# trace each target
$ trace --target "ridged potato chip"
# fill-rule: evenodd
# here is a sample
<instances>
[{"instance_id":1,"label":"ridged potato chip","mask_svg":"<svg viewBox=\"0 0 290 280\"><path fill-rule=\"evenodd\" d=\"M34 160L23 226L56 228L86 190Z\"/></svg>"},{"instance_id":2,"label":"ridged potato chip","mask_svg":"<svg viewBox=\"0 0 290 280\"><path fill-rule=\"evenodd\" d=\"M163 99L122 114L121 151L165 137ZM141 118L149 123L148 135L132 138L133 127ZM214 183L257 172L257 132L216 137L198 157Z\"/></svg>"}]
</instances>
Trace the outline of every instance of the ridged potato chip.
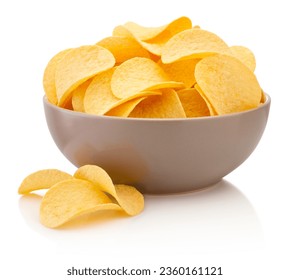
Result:
<instances>
[{"instance_id":1,"label":"ridged potato chip","mask_svg":"<svg viewBox=\"0 0 290 280\"><path fill-rule=\"evenodd\" d=\"M261 88L254 73L239 60L234 57L218 54L213 56L207 57L198 62L195 69L195 75L197 83L210 103L211 103L216 112L220 115L244 111L257 107L259 105L261 98Z\"/></svg>"},{"instance_id":2,"label":"ridged potato chip","mask_svg":"<svg viewBox=\"0 0 290 280\"><path fill-rule=\"evenodd\" d=\"M84 165L75 172L74 177L78 179L86 180L92 183L98 188L114 197L119 204L126 213L133 216L139 214L143 210L144 206L144 199L142 194L133 187L124 185L118 185L115 187L110 177L105 170L98 166L94 165ZM129 199L130 196L133 199Z\"/></svg>"},{"instance_id":3,"label":"ridged potato chip","mask_svg":"<svg viewBox=\"0 0 290 280\"><path fill-rule=\"evenodd\" d=\"M78 48L73 49L64 55L64 57L60 60L56 66L55 77L56 91L58 99L58 106L62 106L71 96L72 91L78 87L78 86L97 74L107 70L113 67L115 63L115 59L112 53L106 49L100 46L94 45L87 46L82 46Z\"/></svg>"},{"instance_id":4,"label":"ridged potato chip","mask_svg":"<svg viewBox=\"0 0 290 280\"><path fill-rule=\"evenodd\" d=\"M256 62L255 57L252 51L249 49L243 46L231 46L230 49L234 57L238 58L241 62L245 64L250 70L254 72L256 67Z\"/></svg>"},{"instance_id":5,"label":"ridged potato chip","mask_svg":"<svg viewBox=\"0 0 290 280\"><path fill-rule=\"evenodd\" d=\"M67 49L60 52L53 57L48 63L45 69L43 77L43 85L46 96L49 102L55 105L59 104L58 103L58 100L56 91L55 82L55 76L56 66L58 63L71 49Z\"/></svg>"},{"instance_id":6,"label":"ridged potato chip","mask_svg":"<svg viewBox=\"0 0 290 280\"><path fill-rule=\"evenodd\" d=\"M142 47L135 39L127 37L116 36L113 36L105 38L97 43L97 45L101 46L107 49L114 55L116 62L116 64L119 64L131 58L136 57L143 57L150 58L150 56L149 52Z\"/></svg>"},{"instance_id":7,"label":"ridged potato chip","mask_svg":"<svg viewBox=\"0 0 290 280\"><path fill-rule=\"evenodd\" d=\"M172 89L162 89L162 95L158 96L154 96L148 97L144 100L140 102L130 114L129 117L136 118L185 118L186 116L184 110L176 92Z\"/></svg>"},{"instance_id":8,"label":"ridged potato chip","mask_svg":"<svg viewBox=\"0 0 290 280\"><path fill-rule=\"evenodd\" d=\"M35 191L43 189L48 189L58 182L69 179L71 179L74 177L69 174L65 172L61 171L57 169L45 169L33 173L27 176L22 182L18 190L19 195L20 194L26 194Z\"/></svg>"},{"instance_id":9,"label":"ridged potato chip","mask_svg":"<svg viewBox=\"0 0 290 280\"><path fill-rule=\"evenodd\" d=\"M163 63L171 63L180 60L195 58L201 58L218 53L226 54L230 54L230 50L227 44L219 37L215 34L211 32L201 29L195 28L193 29L189 29L181 32L172 37L165 45L162 49L161 59Z\"/></svg>"},{"instance_id":10,"label":"ridged potato chip","mask_svg":"<svg viewBox=\"0 0 290 280\"><path fill-rule=\"evenodd\" d=\"M112 202L112 200L105 194L101 191L97 189L93 183L87 181L73 178L75 179L66 180L59 182L49 189L42 199L40 207L40 220L43 225L52 228L58 227L73 219L85 214L91 213L102 210L121 210L120 206Z\"/></svg>"},{"instance_id":11,"label":"ridged potato chip","mask_svg":"<svg viewBox=\"0 0 290 280\"><path fill-rule=\"evenodd\" d=\"M184 84L179 82L171 81L160 66L156 63L149 59L143 58L135 57L123 63L117 67L112 77L111 84L112 91L115 96L119 98L126 98L136 94L142 91L158 89L165 88L179 88L184 87Z\"/></svg>"},{"instance_id":12,"label":"ridged potato chip","mask_svg":"<svg viewBox=\"0 0 290 280\"><path fill-rule=\"evenodd\" d=\"M210 116L210 112L206 102L205 101L196 89L192 88L187 88L189 89L184 89L177 92L178 96L180 100L186 115L186 117L190 118L195 117L199 117Z\"/></svg>"}]
</instances>

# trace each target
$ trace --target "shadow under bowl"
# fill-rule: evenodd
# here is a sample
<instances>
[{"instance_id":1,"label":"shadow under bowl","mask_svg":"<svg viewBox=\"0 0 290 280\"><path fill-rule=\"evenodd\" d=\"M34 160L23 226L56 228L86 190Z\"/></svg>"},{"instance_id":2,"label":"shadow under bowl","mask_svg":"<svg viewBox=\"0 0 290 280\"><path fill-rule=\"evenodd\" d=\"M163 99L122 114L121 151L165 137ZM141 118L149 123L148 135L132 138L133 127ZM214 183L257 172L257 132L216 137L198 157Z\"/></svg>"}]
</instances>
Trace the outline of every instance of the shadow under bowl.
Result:
<instances>
[{"instance_id":1,"label":"shadow under bowl","mask_svg":"<svg viewBox=\"0 0 290 280\"><path fill-rule=\"evenodd\" d=\"M88 164L95 164L106 170L114 182L136 186L143 193L159 194L176 193L191 191L209 186L216 183L244 162L254 150L259 142L266 126L271 102L270 96L266 94L266 101L257 108L242 112L220 116L180 119L144 119L97 116L63 109L49 103L44 96L43 100L47 124L50 132L57 146L67 159L77 167Z\"/></svg>"}]
</instances>

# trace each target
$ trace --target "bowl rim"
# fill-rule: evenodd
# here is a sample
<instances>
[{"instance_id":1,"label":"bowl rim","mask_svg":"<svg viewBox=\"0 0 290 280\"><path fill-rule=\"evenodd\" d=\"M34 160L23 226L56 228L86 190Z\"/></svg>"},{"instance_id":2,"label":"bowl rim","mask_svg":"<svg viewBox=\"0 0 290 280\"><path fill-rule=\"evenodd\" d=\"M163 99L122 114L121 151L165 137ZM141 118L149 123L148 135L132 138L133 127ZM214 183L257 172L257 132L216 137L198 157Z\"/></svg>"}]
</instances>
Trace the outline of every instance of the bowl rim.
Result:
<instances>
[{"instance_id":1,"label":"bowl rim","mask_svg":"<svg viewBox=\"0 0 290 280\"><path fill-rule=\"evenodd\" d=\"M271 98L269 94L264 93L265 97L265 102L259 105L258 107L251 109L239 112L222 115L210 116L199 117L185 118L133 118L113 116L98 115L90 114L84 112L80 112L60 107L49 102L45 94L43 97L43 103L48 106L62 113L65 113L69 115L83 117L81 118L86 118L99 120L101 119L106 120L123 121L130 122L128 121L139 122L189 122L196 121L224 119L230 118L236 116L248 114L252 112L263 110L263 108L270 106L271 102Z\"/></svg>"}]
</instances>

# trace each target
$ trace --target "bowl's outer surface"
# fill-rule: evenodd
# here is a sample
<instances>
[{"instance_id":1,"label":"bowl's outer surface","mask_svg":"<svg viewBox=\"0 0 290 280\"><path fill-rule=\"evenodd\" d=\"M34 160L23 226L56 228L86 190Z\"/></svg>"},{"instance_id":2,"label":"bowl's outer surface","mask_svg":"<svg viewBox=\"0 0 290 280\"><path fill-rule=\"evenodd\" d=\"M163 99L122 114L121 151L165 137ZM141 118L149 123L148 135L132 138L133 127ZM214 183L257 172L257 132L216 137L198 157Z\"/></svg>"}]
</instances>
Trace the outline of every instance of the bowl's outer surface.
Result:
<instances>
[{"instance_id":1,"label":"bowl's outer surface","mask_svg":"<svg viewBox=\"0 0 290 280\"><path fill-rule=\"evenodd\" d=\"M114 183L121 183L135 186L144 193L175 193L189 191L208 186L217 182L244 162L255 149L264 131L267 122L271 101L268 95L267 100L261 107L248 111L224 116L187 119L128 119L113 117L94 116L83 113L74 112L60 108L51 104L44 98L45 115L50 132L56 144L65 157L77 167L87 164L97 164L106 170L112 178Z\"/></svg>"}]
</instances>

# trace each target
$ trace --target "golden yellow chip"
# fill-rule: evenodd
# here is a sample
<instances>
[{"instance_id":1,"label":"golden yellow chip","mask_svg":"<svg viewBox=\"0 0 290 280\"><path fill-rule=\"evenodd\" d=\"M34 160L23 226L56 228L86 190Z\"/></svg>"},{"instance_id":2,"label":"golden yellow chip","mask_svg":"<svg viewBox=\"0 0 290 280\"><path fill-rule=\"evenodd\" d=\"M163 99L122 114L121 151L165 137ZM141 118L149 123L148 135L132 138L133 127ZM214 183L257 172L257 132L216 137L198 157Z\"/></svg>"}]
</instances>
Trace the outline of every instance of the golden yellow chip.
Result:
<instances>
[{"instance_id":1,"label":"golden yellow chip","mask_svg":"<svg viewBox=\"0 0 290 280\"><path fill-rule=\"evenodd\" d=\"M133 110L140 102L146 98L147 97L141 96L143 97L135 98L133 99L123 103L109 110L109 111L105 113L105 115L109 116L128 117L129 115Z\"/></svg>"},{"instance_id":2,"label":"golden yellow chip","mask_svg":"<svg viewBox=\"0 0 290 280\"><path fill-rule=\"evenodd\" d=\"M135 39L126 37L116 36L112 36L104 39L98 42L97 45L101 46L109 50L114 56L117 64L119 64L131 58L136 57L143 57L150 58L150 56L149 52L142 47Z\"/></svg>"},{"instance_id":3,"label":"golden yellow chip","mask_svg":"<svg viewBox=\"0 0 290 280\"><path fill-rule=\"evenodd\" d=\"M43 79L43 85L46 96L49 102L55 105L57 105L58 101L55 84L55 76L56 66L58 63L71 49L67 49L60 52L53 57L48 63L45 69Z\"/></svg>"},{"instance_id":4,"label":"golden yellow chip","mask_svg":"<svg viewBox=\"0 0 290 280\"><path fill-rule=\"evenodd\" d=\"M263 103L261 104L265 103L265 102L267 98L263 90L261 90L261 98L260 103Z\"/></svg>"},{"instance_id":5,"label":"golden yellow chip","mask_svg":"<svg viewBox=\"0 0 290 280\"><path fill-rule=\"evenodd\" d=\"M86 180L92 183L99 189L113 196L123 209L126 213L133 216L139 214L143 210L144 206L144 200L143 195L139 192L133 187L124 185L115 187L110 177L105 170L98 166L94 165L84 165L77 170L74 175L75 178Z\"/></svg>"},{"instance_id":6,"label":"golden yellow chip","mask_svg":"<svg viewBox=\"0 0 290 280\"><path fill-rule=\"evenodd\" d=\"M179 82L171 81L160 66L156 63L150 59L144 58L135 57L123 63L117 67L112 77L111 81L111 85L112 91L115 96L119 98L127 98L138 93L142 91L158 89L165 88L179 88L184 87L184 84Z\"/></svg>"},{"instance_id":7,"label":"golden yellow chip","mask_svg":"<svg viewBox=\"0 0 290 280\"><path fill-rule=\"evenodd\" d=\"M62 181L56 184L46 192L42 200L40 207L40 220L42 224L48 227L53 228L59 227L69 221L82 215L95 212L101 210L120 210L119 205L115 204L108 196L101 191L97 189L93 183L87 181L74 178L69 180Z\"/></svg>"},{"instance_id":8,"label":"golden yellow chip","mask_svg":"<svg viewBox=\"0 0 290 280\"><path fill-rule=\"evenodd\" d=\"M187 88L189 89L184 89L177 92L179 98L184 109L187 118L195 117L199 117L210 116L210 112L208 107L205 101L196 89L192 88Z\"/></svg>"},{"instance_id":9,"label":"golden yellow chip","mask_svg":"<svg viewBox=\"0 0 290 280\"><path fill-rule=\"evenodd\" d=\"M210 103L211 103L215 110L219 115L239 112L257 107L259 105L261 98L261 88L256 77L250 69L237 59L234 57L218 54L203 59L197 63L195 70L195 75L197 83Z\"/></svg>"},{"instance_id":10,"label":"golden yellow chip","mask_svg":"<svg viewBox=\"0 0 290 280\"><path fill-rule=\"evenodd\" d=\"M74 177L69 174L65 172L55 169L45 169L33 173L27 176L22 182L18 190L19 195L20 194L25 194L29 193L33 191L44 189L48 189L58 182L69 179L71 179Z\"/></svg>"},{"instance_id":11,"label":"golden yellow chip","mask_svg":"<svg viewBox=\"0 0 290 280\"><path fill-rule=\"evenodd\" d=\"M160 60L159 63L158 63L171 80L184 83L185 87L191 88L196 82L194 74L195 68L195 66L199 60L200 59L190 59L188 60L184 60L175 62L168 64L163 64Z\"/></svg>"},{"instance_id":12,"label":"golden yellow chip","mask_svg":"<svg viewBox=\"0 0 290 280\"><path fill-rule=\"evenodd\" d=\"M186 29L190 29L192 26L191 20L187 17L181 17L174 20L170 23L169 24L158 27L145 27L133 22L128 22L124 24L124 28L125 27L137 38L143 41L145 41L153 39L157 37L157 36L164 35L161 33L166 33L167 36L171 36L180 32Z\"/></svg>"},{"instance_id":13,"label":"golden yellow chip","mask_svg":"<svg viewBox=\"0 0 290 280\"><path fill-rule=\"evenodd\" d=\"M78 86L97 74L107 70L113 67L115 63L115 59L112 53L106 49L100 46L94 45L89 46L84 46L77 48L73 49L64 55L64 57L60 60L56 66L55 76L56 90L57 95L58 99L58 105L62 106L71 95L72 91L78 87Z\"/></svg>"},{"instance_id":14,"label":"golden yellow chip","mask_svg":"<svg viewBox=\"0 0 290 280\"><path fill-rule=\"evenodd\" d=\"M196 85L195 83L194 87L196 90L200 95L206 103L210 113L210 116L214 116L218 115L212 104L210 102L207 97L197 83Z\"/></svg>"},{"instance_id":15,"label":"golden yellow chip","mask_svg":"<svg viewBox=\"0 0 290 280\"><path fill-rule=\"evenodd\" d=\"M243 46L231 46L230 49L231 51L233 56L237 58L249 68L250 70L254 72L256 67L256 62L255 57L252 51L249 49Z\"/></svg>"},{"instance_id":16,"label":"golden yellow chip","mask_svg":"<svg viewBox=\"0 0 290 280\"><path fill-rule=\"evenodd\" d=\"M172 89L162 89L162 95L158 96L152 96L148 97L137 105L134 110L130 113L129 117L136 118L185 118L186 116L184 110L176 92Z\"/></svg>"},{"instance_id":17,"label":"golden yellow chip","mask_svg":"<svg viewBox=\"0 0 290 280\"><path fill-rule=\"evenodd\" d=\"M111 79L114 72L116 68L113 68L106 71L95 76L86 91L84 99L84 109L86 113L98 115L102 115L110 109L114 104L120 100L120 99L113 95L111 88Z\"/></svg>"},{"instance_id":18,"label":"golden yellow chip","mask_svg":"<svg viewBox=\"0 0 290 280\"><path fill-rule=\"evenodd\" d=\"M180 60L195 58L202 58L214 54L219 53L226 54L224 53L230 54L229 48L225 42L219 37L215 34L211 32L201 29L196 28L187 30L181 32L172 37L164 46L162 50L161 58L163 63L171 63Z\"/></svg>"},{"instance_id":19,"label":"golden yellow chip","mask_svg":"<svg viewBox=\"0 0 290 280\"><path fill-rule=\"evenodd\" d=\"M76 88L72 93L72 106L74 111L85 112L84 107L84 99L86 91L92 80L93 79L89 79L89 80L85 82Z\"/></svg>"}]
</instances>

